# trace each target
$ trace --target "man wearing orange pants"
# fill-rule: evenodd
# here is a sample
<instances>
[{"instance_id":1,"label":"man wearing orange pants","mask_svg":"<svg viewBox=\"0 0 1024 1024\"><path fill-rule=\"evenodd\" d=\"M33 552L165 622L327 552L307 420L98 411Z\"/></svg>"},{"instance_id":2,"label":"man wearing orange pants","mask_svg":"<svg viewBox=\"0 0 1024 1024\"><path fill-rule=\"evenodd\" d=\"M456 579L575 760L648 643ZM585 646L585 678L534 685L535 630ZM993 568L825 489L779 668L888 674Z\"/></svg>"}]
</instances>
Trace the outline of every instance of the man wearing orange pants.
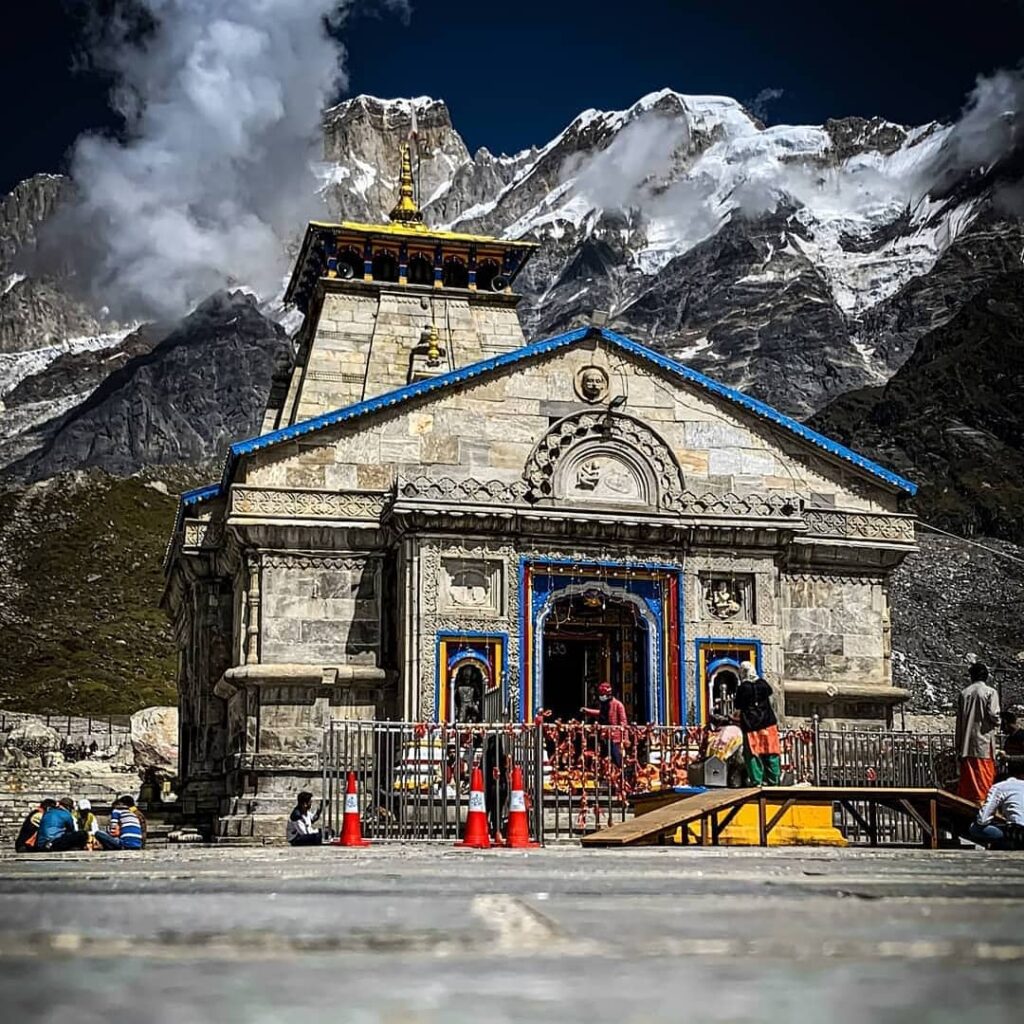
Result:
<instances>
[{"instance_id":1,"label":"man wearing orange pants","mask_svg":"<svg viewBox=\"0 0 1024 1024\"><path fill-rule=\"evenodd\" d=\"M999 694L988 683L988 669L984 664L977 662L969 666L970 682L960 693L957 709L955 744L960 766L958 795L979 804L983 803L996 778L995 743L1000 720Z\"/></svg>"}]
</instances>

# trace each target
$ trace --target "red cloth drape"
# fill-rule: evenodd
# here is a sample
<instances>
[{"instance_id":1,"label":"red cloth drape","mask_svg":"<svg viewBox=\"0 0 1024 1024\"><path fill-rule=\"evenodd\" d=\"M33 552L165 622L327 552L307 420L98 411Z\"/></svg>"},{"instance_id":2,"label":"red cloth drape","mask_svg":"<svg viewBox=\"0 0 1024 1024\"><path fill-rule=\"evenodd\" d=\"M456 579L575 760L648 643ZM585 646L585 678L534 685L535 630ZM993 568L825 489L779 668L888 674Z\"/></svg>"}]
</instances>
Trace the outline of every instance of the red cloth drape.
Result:
<instances>
[{"instance_id":1,"label":"red cloth drape","mask_svg":"<svg viewBox=\"0 0 1024 1024\"><path fill-rule=\"evenodd\" d=\"M746 733L745 738L749 752L755 756L779 755L781 750L780 741L777 725L772 725L756 731Z\"/></svg>"},{"instance_id":2,"label":"red cloth drape","mask_svg":"<svg viewBox=\"0 0 1024 1024\"><path fill-rule=\"evenodd\" d=\"M958 790L958 795L979 804L983 803L996 778L996 764L994 760L987 758L966 757L960 759L960 772Z\"/></svg>"}]
</instances>

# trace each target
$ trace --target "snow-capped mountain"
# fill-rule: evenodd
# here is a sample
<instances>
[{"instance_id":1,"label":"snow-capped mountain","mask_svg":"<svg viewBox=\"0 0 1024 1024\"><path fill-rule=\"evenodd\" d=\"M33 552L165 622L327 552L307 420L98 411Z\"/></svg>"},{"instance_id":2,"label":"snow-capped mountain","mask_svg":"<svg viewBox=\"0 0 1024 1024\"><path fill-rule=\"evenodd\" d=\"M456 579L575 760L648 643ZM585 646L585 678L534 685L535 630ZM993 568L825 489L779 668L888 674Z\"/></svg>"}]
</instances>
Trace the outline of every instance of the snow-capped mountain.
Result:
<instances>
[{"instance_id":1,"label":"snow-capped mountain","mask_svg":"<svg viewBox=\"0 0 1024 1024\"><path fill-rule=\"evenodd\" d=\"M519 279L528 334L536 337L571 326L605 310L610 324L800 417L814 414L843 392L884 383L910 356L919 337L945 323L995 275L1019 266L1024 240L1021 221L992 199L1014 165L958 170L956 126L933 124L910 128L877 119L846 118L815 126L766 126L733 99L662 90L620 111L585 110L545 145L508 156L468 150L442 101L426 97L398 100L358 96L323 112L323 159L318 163L319 197L336 219L384 220L397 192L399 144L408 138L416 111L416 176L426 219L437 227L540 240L543 246ZM0 255L0 401L13 402L0 436L20 435L28 423L39 445L46 441L50 413L74 415L69 398L83 400L104 380L103 365L122 367L130 328L113 323L100 300L85 305L58 274L39 279L25 266L44 224L74 192L64 178L44 174L23 183L0 205L4 242ZM72 385L63 355L76 352L98 364ZM266 295L263 312L275 316L275 296ZM49 404L26 403L25 396L41 394ZM224 283L238 287L226 266Z\"/></svg>"},{"instance_id":2,"label":"snow-capped mountain","mask_svg":"<svg viewBox=\"0 0 1024 1024\"><path fill-rule=\"evenodd\" d=\"M931 272L945 252L975 244L980 219L990 208L988 190L949 188L947 151L954 126L931 124L909 129L880 119L844 118L816 126L765 126L733 99L662 90L621 111L584 111L543 147L508 156L467 152L443 103L429 98L389 101L360 96L326 112L324 193L335 216L366 220L386 215L397 187L397 145L409 132L414 106L419 129L419 170L425 216L435 226L543 241L543 248L519 281L527 295L523 310L530 333L540 335L571 325L602 309L614 325L798 415L808 415L845 390L885 381L912 352L920 322L929 329L966 299L954 281L907 317L905 290ZM1021 250L1020 224L1008 217L982 247L999 264Z\"/></svg>"},{"instance_id":3,"label":"snow-capped mountain","mask_svg":"<svg viewBox=\"0 0 1024 1024\"><path fill-rule=\"evenodd\" d=\"M376 222L386 217L398 193L399 149L417 115L417 182L430 224L542 242L518 283L527 333L536 338L605 312L611 325L804 418L908 473L923 486L917 507L923 520L963 533L981 530L1010 542L1024 539L1024 496L1020 481L1021 336L1024 287L1024 160L1019 153L965 163L957 124L904 127L880 119L844 118L816 126L765 126L734 100L661 91L617 112L585 111L547 144L511 155L468 151L441 100L355 98L325 111L315 196L337 218ZM61 638L79 628L83 579L101 590L115 630L134 636L159 593L159 559L170 513L149 508L167 489L198 484L219 463L225 443L258 430L271 379L292 353L280 321L292 328L296 317L279 308L280 295L246 296L226 265L222 293L194 296L196 309L177 324L114 323L106 308L112 296L80 297L69 267L32 258L48 224L75 195L67 178L38 174L0 201L0 472L1 576L0 632L28 622ZM985 649L1007 662L1021 646L1019 573L996 552L922 538L922 551L901 568L894 635L895 681L914 690L918 706L933 710L959 682L959 670L934 668L951 651ZM149 548L150 582L135 571L97 583L72 559L46 560L59 574L60 601L32 604L39 576L31 552L73 534L84 551ZM266 256L281 274L304 225ZM915 673L919 658L929 668L924 683ZM139 664L127 661L124 676L138 676ZM978 605L979 588L996 597Z\"/></svg>"}]
</instances>

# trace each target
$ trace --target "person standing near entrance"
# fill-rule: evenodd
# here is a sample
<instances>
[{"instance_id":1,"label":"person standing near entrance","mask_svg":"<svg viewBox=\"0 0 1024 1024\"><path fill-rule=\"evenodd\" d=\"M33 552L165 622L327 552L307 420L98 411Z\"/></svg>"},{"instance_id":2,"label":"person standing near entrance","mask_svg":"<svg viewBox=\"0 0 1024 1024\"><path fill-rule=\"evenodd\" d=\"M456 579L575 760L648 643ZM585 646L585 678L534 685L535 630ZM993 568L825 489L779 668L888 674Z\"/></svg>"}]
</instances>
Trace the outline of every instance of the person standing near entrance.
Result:
<instances>
[{"instance_id":1,"label":"person standing near entrance","mask_svg":"<svg viewBox=\"0 0 1024 1024\"><path fill-rule=\"evenodd\" d=\"M754 786L779 784L781 780L781 750L776 716L771 704L772 689L767 680L759 676L753 664L748 661L740 664L740 682L734 698L734 716L739 723L744 739L744 758L748 784Z\"/></svg>"},{"instance_id":2,"label":"person standing near entrance","mask_svg":"<svg viewBox=\"0 0 1024 1024\"><path fill-rule=\"evenodd\" d=\"M979 661L969 667L970 682L960 693L957 706L955 744L960 767L958 795L979 804L983 803L996 778L995 746L997 733L1000 723L1000 706L997 692L988 682L988 667Z\"/></svg>"},{"instance_id":3,"label":"person standing near entrance","mask_svg":"<svg viewBox=\"0 0 1024 1024\"><path fill-rule=\"evenodd\" d=\"M597 686L598 708L581 707L580 711L589 717L596 719L598 724L604 727L601 731L607 746L607 754L618 768L623 767L622 746L625 734L624 729L628 724L625 707L621 700L614 697L611 683L603 681Z\"/></svg>"}]
</instances>

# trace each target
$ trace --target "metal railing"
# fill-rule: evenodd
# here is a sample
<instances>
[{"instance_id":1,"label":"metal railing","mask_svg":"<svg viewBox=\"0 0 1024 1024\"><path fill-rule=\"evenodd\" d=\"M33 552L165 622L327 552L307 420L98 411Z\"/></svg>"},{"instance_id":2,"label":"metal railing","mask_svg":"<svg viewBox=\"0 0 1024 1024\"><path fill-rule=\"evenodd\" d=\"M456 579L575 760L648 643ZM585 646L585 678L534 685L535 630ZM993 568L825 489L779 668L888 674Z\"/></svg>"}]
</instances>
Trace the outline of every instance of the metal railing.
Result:
<instances>
[{"instance_id":1,"label":"metal railing","mask_svg":"<svg viewBox=\"0 0 1024 1024\"><path fill-rule=\"evenodd\" d=\"M514 765L523 770L526 801L531 818L531 834L540 835L541 801L536 798L543 786L537 729L529 725L464 723L436 724L384 721L334 721L325 731L323 765L324 824L335 832L341 829L348 773L356 774L363 834L376 841L455 841L460 835L467 816L473 769L482 770L485 802L492 834L503 823Z\"/></svg>"},{"instance_id":2,"label":"metal railing","mask_svg":"<svg viewBox=\"0 0 1024 1024\"><path fill-rule=\"evenodd\" d=\"M0 732L8 732L30 720L39 722L65 736L80 735L96 736L105 734L109 737L130 735L132 718L128 715L78 715L58 714L45 712L35 713L0 711Z\"/></svg>"},{"instance_id":3,"label":"metal railing","mask_svg":"<svg viewBox=\"0 0 1024 1024\"><path fill-rule=\"evenodd\" d=\"M482 768L491 832L502 822L513 764L521 767L532 836L541 843L572 839L632 816L631 797L689 785L689 767L706 758L714 733L705 727L651 726L611 727L572 722L530 724L424 723L377 721L335 721L325 729L322 763L326 826L340 829L348 772L356 773L364 833L373 840L456 841L465 822L473 767ZM956 769L951 736L862 730L820 730L816 721L811 728L780 730L784 781L797 784L918 787L948 784ZM915 842L921 836L917 825L897 813L878 808L879 842ZM836 805L834 822L850 842L867 841L857 817Z\"/></svg>"}]
</instances>

